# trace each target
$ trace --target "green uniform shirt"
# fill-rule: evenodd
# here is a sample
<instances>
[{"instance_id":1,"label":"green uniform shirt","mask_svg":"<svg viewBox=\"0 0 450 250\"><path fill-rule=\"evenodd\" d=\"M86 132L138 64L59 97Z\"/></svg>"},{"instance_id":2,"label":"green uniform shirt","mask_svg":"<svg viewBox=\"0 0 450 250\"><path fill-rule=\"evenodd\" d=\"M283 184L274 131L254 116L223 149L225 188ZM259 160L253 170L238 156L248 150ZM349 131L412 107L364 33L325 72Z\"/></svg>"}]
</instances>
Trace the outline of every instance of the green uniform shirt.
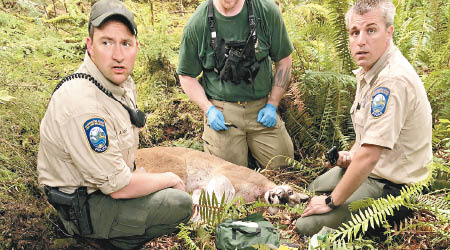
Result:
<instances>
[{"instance_id":1,"label":"green uniform shirt","mask_svg":"<svg viewBox=\"0 0 450 250\"><path fill-rule=\"evenodd\" d=\"M178 75L185 75L196 78L203 70L203 74L201 82L208 98L226 101L248 101L267 97L271 90L273 81L271 64L270 59L276 62L290 55L293 50L293 46L289 39L285 25L278 7L272 0L252 0L252 4L257 24L257 31L256 58L258 61L265 58L261 63L260 69L255 79L254 84L248 84L244 81L237 85L226 81L222 83L218 74L214 72L214 52L210 45L211 37L209 28L207 15L208 11L208 1L203 2L197 9L188 22L184 30L179 55L179 61L177 71ZM218 11L214 10L217 34L218 38L222 38L226 41L246 40L249 32L248 15L247 6L245 3L240 13L231 17L222 16Z\"/></svg>"}]
</instances>

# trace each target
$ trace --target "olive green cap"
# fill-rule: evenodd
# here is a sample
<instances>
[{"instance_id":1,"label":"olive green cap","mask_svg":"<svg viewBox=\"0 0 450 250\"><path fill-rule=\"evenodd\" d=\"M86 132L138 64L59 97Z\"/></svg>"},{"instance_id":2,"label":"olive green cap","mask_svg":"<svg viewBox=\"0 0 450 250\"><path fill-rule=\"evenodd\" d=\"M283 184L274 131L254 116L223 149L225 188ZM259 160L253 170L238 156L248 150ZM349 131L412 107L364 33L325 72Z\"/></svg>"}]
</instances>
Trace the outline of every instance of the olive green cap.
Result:
<instances>
[{"instance_id":1,"label":"olive green cap","mask_svg":"<svg viewBox=\"0 0 450 250\"><path fill-rule=\"evenodd\" d=\"M109 17L116 15L122 16L128 22L128 26L130 30L133 35L137 35L137 27L134 21L134 16L132 12L128 10L126 6L122 2L118 0L100 0L95 3L92 7L89 20L89 30L91 26L97 27L101 26L105 20Z\"/></svg>"}]
</instances>

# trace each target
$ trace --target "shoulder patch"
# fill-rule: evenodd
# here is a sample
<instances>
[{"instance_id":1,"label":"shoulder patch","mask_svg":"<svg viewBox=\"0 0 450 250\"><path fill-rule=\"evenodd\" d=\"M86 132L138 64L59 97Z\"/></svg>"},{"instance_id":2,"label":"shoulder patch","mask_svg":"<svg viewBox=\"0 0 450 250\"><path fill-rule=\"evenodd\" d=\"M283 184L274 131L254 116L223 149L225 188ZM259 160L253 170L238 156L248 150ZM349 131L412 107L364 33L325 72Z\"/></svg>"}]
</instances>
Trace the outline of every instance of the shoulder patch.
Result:
<instances>
[{"instance_id":1,"label":"shoulder patch","mask_svg":"<svg viewBox=\"0 0 450 250\"><path fill-rule=\"evenodd\" d=\"M371 115L376 118L380 117L382 115L386 112L388 102L390 94L390 90L388 88L384 87L378 87L373 93L372 97L371 108Z\"/></svg>"},{"instance_id":2,"label":"shoulder patch","mask_svg":"<svg viewBox=\"0 0 450 250\"><path fill-rule=\"evenodd\" d=\"M109 142L105 123L104 119L98 118L93 118L86 121L83 126L85 132L90 146L94 152L99 153L105 152L107 150Z\"/></svg>"}]
</instances>

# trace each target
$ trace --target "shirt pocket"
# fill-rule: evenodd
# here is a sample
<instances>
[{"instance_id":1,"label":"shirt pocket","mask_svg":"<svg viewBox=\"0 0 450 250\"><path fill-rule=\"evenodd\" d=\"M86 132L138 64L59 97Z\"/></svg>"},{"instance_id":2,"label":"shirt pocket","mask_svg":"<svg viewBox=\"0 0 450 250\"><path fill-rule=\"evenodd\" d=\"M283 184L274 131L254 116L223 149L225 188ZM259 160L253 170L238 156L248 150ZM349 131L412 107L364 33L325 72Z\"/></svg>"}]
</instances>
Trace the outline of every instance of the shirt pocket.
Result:
<instances>
[{"instance_id":1,"label":"shirt pocket","mask_svg":"<svg viewBox=\"0 0 450 250\"><path fill-rule=\"evenodd\" d=\"M262 39L258 38L256 45L255 52L255 56L257 61L260 61L265 58L269 55L270 44L269 44Z\"/></svg>"},{"instance_id":2,"label":"shirt pocket","mask_svg":"<svg viewBox=\"0 0 450 250\"><path fill-rule=\"evenodd\" d=\"M363 124L364 126L363 119L363 110L361 110L360 105L359 103L355 101L352 106L350 110L350 112L354 129L357 141L361 141L361 135L363 131Z\"/></svg>"},{"instance_id":3,"label":"shirt pocket","mask_svg":"<svg viewBox=\"0 0 450 250\"><path fill-rule=\"evenodd\" d=\"M207 49L205 53L204 53L200 56L202 64L202 67L207 70L213 70L215 66L215 54L213 50L211 49Z\"/></svg>"},{"instance_id":4,"label":"shirt pocket","mask_svg":"<svg viewBox=\"0 0 450 250\"><path fill-rule=\"evenodd\" d=\"M131 167L130 165L133 161L129 159L130 155L130 152L133 148L135 144L135 141L133 128L131 124L121 124L118 128L117 132L118 144L121 153L128 166Z\"/></svg>"}]
</instances>

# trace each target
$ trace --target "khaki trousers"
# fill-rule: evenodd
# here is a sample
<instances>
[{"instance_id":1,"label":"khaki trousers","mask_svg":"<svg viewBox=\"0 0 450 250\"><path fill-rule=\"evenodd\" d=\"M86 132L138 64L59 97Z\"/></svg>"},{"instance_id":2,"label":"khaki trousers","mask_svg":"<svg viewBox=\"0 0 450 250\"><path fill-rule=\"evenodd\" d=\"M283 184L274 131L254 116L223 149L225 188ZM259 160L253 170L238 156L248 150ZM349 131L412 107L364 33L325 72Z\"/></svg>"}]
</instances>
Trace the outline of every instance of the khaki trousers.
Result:
<instances>
[{"instance_id":1,"label":"khaki trousers","mask_svg":"<svg viewBox=\"0 0 450 250\"><path fill-rule=\"evenodd\" d=\"M327 213L318 215L312 215L307 217L299 218L296 223L296 230L301 235L311 236L320 231L320 229L324 226L336 229L344 222L351 220L351 214L348 207L351 202L368 198L372 198L376 199L381 197L383 194L383 188L385 184L370 178L367 178L361 185L347 200L347 201L335 209ZM334 167L313 181L308 188L310 191L314 191L318 193L331 193L334 189L345 173L345 169L338 167Z\"/></svg>"},{"instance_id":2,"label":"khaki trousers","mask_svg":"<svg viewBox=\"0 0 450 250\"><path fill-rule=\"evenodd\" d=\"M277 114L277 123L273 128L268 128L257 122L257 117L259 110L263 108L267 102L267 98L263 98L258 100L240 103L211 100L214 106L222 112L226 121L237 127L230 127L225 131L215 131L208 126L206 116L204 120L204 131L203 135L204 145L204 151L238 165L244 166L248 166L248 150L249 148L253 156L259 163L262 167L275 168L286 165L284 157L278 157L271 161L268 167L269 161L275 156L279 155L294 158L293 144L283 122Z\"/></svg>"},{"instance_id":3,"label":"khaki trousers","mask_svg":"<svg viewBox=\"0 0 450 250\"><path fill-rule=\"evenodd\" d=\"M89 196L88 200L90 211L91 221L94 233L87 236L88 238L109 239L110 244L123 249L131 249L141 246L152 239L159 236L175 232L179 223L186 223L190 218L193 212L192 207L192 200L189 194L179 190L168 188L143 197L132 199L113 199L109 196L97 191ZM78 234L78 230L75 223L61 219L64 225L69 234Z\"/></svg>"}]
</instances>

